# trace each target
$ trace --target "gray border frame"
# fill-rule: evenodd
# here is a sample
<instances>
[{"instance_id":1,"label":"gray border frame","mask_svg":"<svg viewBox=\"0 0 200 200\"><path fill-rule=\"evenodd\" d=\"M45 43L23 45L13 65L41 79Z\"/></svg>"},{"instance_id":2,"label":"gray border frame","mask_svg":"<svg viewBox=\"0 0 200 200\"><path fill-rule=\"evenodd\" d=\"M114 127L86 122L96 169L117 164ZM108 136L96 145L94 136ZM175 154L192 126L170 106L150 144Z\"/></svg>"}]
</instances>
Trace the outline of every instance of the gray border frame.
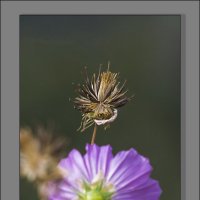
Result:
<instances>
[{"instance_id":1,"label":"gray border frame","mask_svg":"<svg viewBox=\"0 0 200 200\"><path fill-rule=\"evenodd\" d=\"M199 2L195 1L120 1L58 1L3 1L1 4L1 54L1 109L1 192L1 199L19 199L19 106L19 15L30 14L65 14L63 15L71 14L75 15L94 14L139 15L161 15L166 14L181 15L181 69L181 154L182 200L199 200Z\"/></svg>"}]
</instances>

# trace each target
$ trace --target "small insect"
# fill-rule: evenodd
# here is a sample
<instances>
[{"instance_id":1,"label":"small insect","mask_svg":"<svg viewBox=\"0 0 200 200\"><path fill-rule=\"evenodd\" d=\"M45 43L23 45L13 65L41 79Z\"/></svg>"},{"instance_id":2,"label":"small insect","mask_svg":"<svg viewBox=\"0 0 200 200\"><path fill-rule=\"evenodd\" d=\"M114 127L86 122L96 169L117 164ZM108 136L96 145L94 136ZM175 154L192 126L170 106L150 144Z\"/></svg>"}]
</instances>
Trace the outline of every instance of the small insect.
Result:
<instances>
[{"instance_id":1,"label":"small insect","mask_svg":"<svg viewBox=\"0 0 200 200\"><path fill-rule=\"evenodd\" d=\"M117 110L120 107L124 106L127 102L131 100L132 97L127 97L126 94L128 90L124 91L126 80L120 87L120 82L118 81L119 73L112 73L109 69L109 63L108 65L107 71L101 72L100 69L98 75L94 74L90 80L87 73L87 71L85 68L85 83L78 87L78 97L76 97L74 101L75 107L77 109L82 113L82 120L80 130L83 131L95 123L98 125L108 125L116 119L118 113Z\"/></svg>"}]
</instances>

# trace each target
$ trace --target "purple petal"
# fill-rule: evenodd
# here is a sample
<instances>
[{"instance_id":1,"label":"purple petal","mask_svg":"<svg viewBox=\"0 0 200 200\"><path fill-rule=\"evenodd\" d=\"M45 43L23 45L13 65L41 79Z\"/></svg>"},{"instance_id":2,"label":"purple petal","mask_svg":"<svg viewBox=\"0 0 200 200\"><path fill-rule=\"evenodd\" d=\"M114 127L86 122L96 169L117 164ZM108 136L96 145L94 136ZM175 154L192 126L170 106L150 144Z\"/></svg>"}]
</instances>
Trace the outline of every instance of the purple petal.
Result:
<instances>
[{"instance_id":1,"label":"purple petal","mask_svg":"<svg viewBox=\"0 0 200 200\"><path fill-rule=\"evenodd\" d=\"M152 169L152 168L149 163L148 159L145 158L141 156L133 149L129 150L131 151L123 151L117 154L112 161L110 166L110 170L108 178L108 181L111 182L115 183L115 186L119 189L123 187L128 186L128 183L131 187L133 187L137 186L141 181L141 180L137 182L134 180L136 180L141 177L143 177L143 179L147 179ZM131 184L129 183L134 183L135 181L135 185Z\"/></svg>"},{"instance_id":2,"label":"purple petal","mask_svg":"<svg viewBox=\"0 0 200 200\"><path fill-rule=\"evenodd\" d=\"M75 200L77 196L74 189L67 181L64 180L57 183L56 190L54 187L54 191L49 191L49 193L51 193L49 196L48 200L73 200L73 199ZM51 188L53 187L49 188L49 190L53 189Z\"/></svg>"},{"instance_id":3,"label":"purple petal","mask_svg":"<svg viewBox=\"0 0 200 200\"><path fill-rule=\"evenodd\" d=\"M134 190L126 190L118 192L113 196L113 200L134 200L159 200L160 196L162 191L161 190L158 182L154 180L150 179L145 183L145 184L138 188Z\"/></svg>"},{"instance_id":4,"label":"purple petal","mask_svg":"<svg viewBox=\"0 0 200 200\"><path fill-rule=\"evenodd\" d=\"M70 176L67 177L71 177L72 181L73 180L77 178L78 179L82 178L80 179L88 180L89 178L89 173L86 166L85 162L82 156L79 151L75 150L72 150L69 154L67 158L62 160L61 161L59 165L61 167L65 169Z\"/></svg>"},{"instance_id":5,"label":"purple petal","mask_svg":"<svg viewBox=\"0 0 200 200\"><path fill-rule=\"evenodd\" d=\"M100 147L94 144L92 145L87 144L86 146L86 150L87 152L84 157L85 162L87 167L90 172L89 177L90 175L90 182L100 171L105 176L107 175L109 166L111 161L113 157L112 153L112 149L110 145Z\"/></svg>"}]
</instances>

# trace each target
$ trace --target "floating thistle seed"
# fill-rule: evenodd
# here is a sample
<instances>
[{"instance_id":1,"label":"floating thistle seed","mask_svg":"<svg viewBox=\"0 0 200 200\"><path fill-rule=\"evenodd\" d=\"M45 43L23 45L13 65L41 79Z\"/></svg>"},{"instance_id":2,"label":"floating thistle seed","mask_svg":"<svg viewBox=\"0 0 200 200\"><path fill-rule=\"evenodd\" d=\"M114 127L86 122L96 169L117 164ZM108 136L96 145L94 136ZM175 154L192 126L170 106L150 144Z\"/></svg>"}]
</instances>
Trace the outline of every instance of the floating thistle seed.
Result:
<instances>
[{"instance_id":1,"label":"floating thistle seed","mask_svg":"<svg viewBox=\"0 0 200 200\"><path fill-rule=\"evenodd\" d=\"M29 128L21 128L20 131L20 175L28 179L29 181L34 183L37 187L39 195L41 199L46 199L46 190L48 184L49 186L49 181L57 181L63 178L64 172L58 165L59 160L64 156L65 156L64 151L66 148L67 141L53 135L50 130L42 128L41 126L36 129L36 134L33 134L33 131Z\"/></svg>"},{"instance_id":2,"label":"floating thistle seed","mask_svg":"<svg viewBox=\"0 0 200 200\"><path fill-rule=\"evenodd\" d=\"M118 113L117 109L125 105L129 100L130 102L131 97L127 97L126 94L128 90L125 90L125 86L126 80L120 87L120 82L118 81L119 77L119 73L112 73L109 69L109 64L107 71L101 72L100 69L98 75L94 74L90 80L87 74L87 71L85 70L86 73L85 82L83 85L79 85L78 92L79 96L75 98L74 102L75 104L75 108L79 110L82 114L82 120L80 128L82 132L83 131L95 123L97 125L105 125L105 128L112 122L117 118Z\"/></svg>"}]
</instances>

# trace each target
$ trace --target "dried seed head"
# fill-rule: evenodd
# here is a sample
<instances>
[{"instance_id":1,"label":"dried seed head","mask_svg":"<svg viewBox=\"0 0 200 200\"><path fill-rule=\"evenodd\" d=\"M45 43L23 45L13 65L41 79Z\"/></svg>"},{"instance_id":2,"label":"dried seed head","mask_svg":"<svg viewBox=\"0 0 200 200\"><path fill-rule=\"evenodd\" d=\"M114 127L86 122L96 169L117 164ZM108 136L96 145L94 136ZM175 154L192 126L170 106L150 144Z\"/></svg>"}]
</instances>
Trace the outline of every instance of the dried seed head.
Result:
<instances>
[{"instance_id":1,"label":"dried seed head","mask_svg":"<svg viewBox=\"0 0 200 200\"><path fill-rule=\"evenodd\" d=\"M67 146L67 141L61 138L57 137L51 133L51 131L40 126L39 126L34 135L30 128L21 128L20 131L20 175L26 178L37 185L38 191L42 199L47 195L42 192L46 191L44 189L49 181L57 181L62 178L64 174L62 170L58 167L58 163L65 154L64 153Z\"/></svg>"},{"instance_id":2,"label":"dried seed head","mask_svg":"<svg viewBox=\"0 0 200 200\"><path fill-rule=\"evenodd\" d=\"M82 113L82 122L80 128L83 131L90 126L95 123L98 125L107 125L116 119L117 115L117 109L125 105L132 98L126 96L127 90L124 90L126 81L120 87L120 82L118 81L119 77L119 73L112 73L108 67L107 71L103 72L99 72L98 76L94 73L90 81L86 70L86 74L85 83L81 86L79 86L78 91L78 97L76 97L74 101L75 107L77 109Z\"/></svg>"}]
</instances>

